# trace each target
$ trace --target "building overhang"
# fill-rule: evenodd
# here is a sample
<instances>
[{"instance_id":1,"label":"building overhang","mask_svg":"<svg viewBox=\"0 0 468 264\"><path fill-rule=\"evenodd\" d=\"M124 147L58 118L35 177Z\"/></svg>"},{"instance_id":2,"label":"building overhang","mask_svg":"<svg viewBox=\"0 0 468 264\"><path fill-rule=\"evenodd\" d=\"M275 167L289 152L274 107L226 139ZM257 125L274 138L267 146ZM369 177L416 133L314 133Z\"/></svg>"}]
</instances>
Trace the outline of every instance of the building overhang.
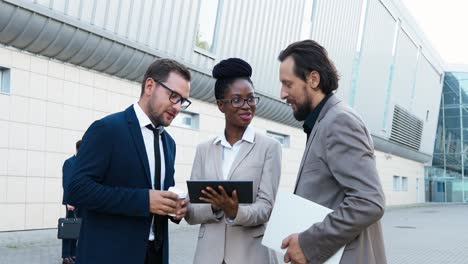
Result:
<instances>
[{"instance_id":1,"label":"building overhang","mask_svg":"<svg viewBox=\"0 0 468 264\"><path fill-rule=\"evenodd\" d=\"M11 46L21 50L117 77L140 83L149 64L157 58L168 58L175 59L189 67L192 73L191 91L189 96L204 101L214 103L214 80L209 71L178 58L173 58L167 54L121 37L117 35L85 23L81 21L30 2L15 0L0 0L0 43L7 46ZM257 91L260 97L260 106L257 110L256 115L280 123L298 128L302 128L302 122L295 121L290 107L282 101ZM409 159L425 163L431 161L431 155L418 152L373 135L375 146L377 150L397 155Z\"/></svg>"},{"instance_id":2,"label":"building overhang","mask_svg":"<svg viewBox=\"0 0 468 264\"><path fill-rule=\"evenodd\" d=\"M430 154L424 153L410 149L402 145L395 143L374 135L372 135L373 141L374 141L375 149L386 153L408 159L427 164L432 162L432 155Z\"/></svg>"},{"instance_id":3,"label":"building overhang","mask_svg":"<svg viewBox=\"0 0 468 264\"><path fill-rule=\"evenodd\" d=\"M208 102L215 102L213 89L214 81L209 71L178 58L174 58L162 52L118 36L110 32L97 28L78 20L30 2L15 0L0 0L0 43L25 51L114 76L136 82L141 82L145 71L149 64L157 58L168 58L175 59L189 67L192 73L191 97ZM261 105L256 112L258 116L284 124L300 128L302 124L293 118L291 109L282 101L257 91L261 99Z\"/></svg>"}]
</instances>

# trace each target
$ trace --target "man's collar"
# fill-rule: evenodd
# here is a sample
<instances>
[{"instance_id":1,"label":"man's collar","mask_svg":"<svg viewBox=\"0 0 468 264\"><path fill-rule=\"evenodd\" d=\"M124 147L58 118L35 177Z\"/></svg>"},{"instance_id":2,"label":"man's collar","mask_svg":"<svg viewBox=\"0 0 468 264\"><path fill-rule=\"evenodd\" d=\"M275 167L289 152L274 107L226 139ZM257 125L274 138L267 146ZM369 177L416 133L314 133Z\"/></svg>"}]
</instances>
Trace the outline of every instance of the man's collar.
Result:
<instances>
[{"instance_id":1,"label":"man's collar","mask_svg":"<svg viewBox=\"0 0 468 264\"><path fill-rule=\"evenodd\" d=\"M326 95L321 101L312 111L307 117L303 125L304 131L305 133L309 134L314 126L318 118L321 111L325 104L328 100L333 94L334 93L329 93L331 94Z\"/></svg>"}]
</instances>

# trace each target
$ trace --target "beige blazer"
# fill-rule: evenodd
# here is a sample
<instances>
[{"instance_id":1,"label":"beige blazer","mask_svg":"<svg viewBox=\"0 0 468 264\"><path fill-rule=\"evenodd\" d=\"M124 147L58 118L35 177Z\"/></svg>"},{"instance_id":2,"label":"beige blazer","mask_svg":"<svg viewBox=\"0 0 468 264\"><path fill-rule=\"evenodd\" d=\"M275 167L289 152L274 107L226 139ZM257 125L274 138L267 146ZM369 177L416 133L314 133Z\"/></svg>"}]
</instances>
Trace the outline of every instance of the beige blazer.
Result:
<instances>
[{"instance_id":1,"label":"beige blazer","mask_svg":"<svg viewBox=\"0 0 468 264\"><path fill-rule=\"evenodd\" d=\"M189 204L185 219L190 224L200 224L197 246L193 263L214 264L220 264L224 262L228 264L234 264L243 263L247 264L278 263L274 252L263 246L261 242L265 229L265 225L270 217L279 183L281 171L281 146L277 141L259 133L255 133L254 143L243 142L228 175L228 179L239 180L254 180L254 203L246 205L241 204L234 222L228 223L224 217L217 219L209 204ZM191 176L192 180L217 179L222 180L222 154L223 148L220 142L213 144L214 139L201 144L197 148Z\"/></svg>"},{"instance_id":2,"label":"beige blazer","mask_svg":"<svg viewBox=\"0 0 468 264\"><path fill-rule=\"evenodd\" d=\"M322 223L313 225L298 236L301 247L311 263L321 263L329 257L341 247L347 245L340 263L347 263L386 264L386 258L380 220L384 212L384 197L376 167L373 143L370 135L360 117L333 94L326 103L322 109L308 140L299 171L295 189L295 194L335 210L328 215Z\"/></svg>"}]
</instances>

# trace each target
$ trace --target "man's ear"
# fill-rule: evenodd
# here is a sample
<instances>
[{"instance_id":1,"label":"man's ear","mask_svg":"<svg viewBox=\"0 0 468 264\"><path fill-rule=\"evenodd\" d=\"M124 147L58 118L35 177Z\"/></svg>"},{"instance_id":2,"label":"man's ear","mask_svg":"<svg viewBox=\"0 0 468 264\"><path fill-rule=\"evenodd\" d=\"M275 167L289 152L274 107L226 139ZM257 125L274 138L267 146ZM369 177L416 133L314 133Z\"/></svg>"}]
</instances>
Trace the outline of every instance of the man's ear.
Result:
<instances>
[{"instance_id":1,"label":"man's ear","mask_svg":"<svg viewBox=\"0 0 468 264\"><path fill-rule=\"evenodd\" d=\"M320 75L316 70L310 72L307 78L307 86L311 88L315 91L319 90L320 80Z\"/></svg>"},{"instance_id":2,"label":"man's ear","mask_svg":"<svg viewBox=\"0 0 468 264\"><path fill-rule=\"evenodd\" d=\"M152 78L151 79L150 77L146 79L145 84L144 94L146 95L150 95L155 87L155 83Z\"/></svg>"},{"instance_id":3,"label":"man's ear","mask_svg":"<svg viewBox=\"0 0 468 264\"><path fill-rule=\"evenodd\" d=\"M220 101L222 100L217 100L216 102L219 110L223 113L224 113L224 102Z\"/></svg>"}]
</instances>

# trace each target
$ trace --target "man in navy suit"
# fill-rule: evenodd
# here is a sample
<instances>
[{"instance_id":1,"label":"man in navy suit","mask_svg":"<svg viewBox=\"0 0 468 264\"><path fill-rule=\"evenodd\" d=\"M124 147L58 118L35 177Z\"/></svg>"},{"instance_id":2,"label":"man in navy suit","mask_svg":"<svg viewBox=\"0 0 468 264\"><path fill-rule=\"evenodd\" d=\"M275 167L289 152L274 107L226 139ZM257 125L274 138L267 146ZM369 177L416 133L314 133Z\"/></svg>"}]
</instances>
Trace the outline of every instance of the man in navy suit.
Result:
<instances>
[{"instance_id":1,"label":"man in navy suit","mask_svg":"<svg viewBox=\"0 0 468 264\"><path fill-rule=\"evenodd\" d=\"M62 172L63 170L63 197L62 204L66 206L66 217L68 218L75 217L79 217L79 210L73 206L68 203L66 199L68 186L72 176L73 168L75 164L76 159L76 155L74 155L68 159L64 162ZM77 240L73 239L62 239L62 254L63 264L73 264L76 256L76 246ZM81 140L76 141L76 153L78 153L81 144Z\"/></svg>"},{"instance_id":2,"label":"man in navy suit","mask_svg":"<svg viewBox=\"0 0 468 264\"><path fill-rule=\"evenodd\" d=\"M168 263L169 246L168 235L168 218L176 222L184 217L187 209L187 200L179 200L177 194L167 191L170 186L174 186L174 165L176 149L174 140L163 128L169 126L178 113L189 106L190 72L184 65L170 59L160 59L152 63L145 73L139 101L122 112L116 113L94 122L85 133L77 159L73 177L68 190L68 202L82 209L87 209L83 213L83 219L76 263L85 264L109 263L118 264ZM170 218L168 214L176 214Z\"/></svg>"}]
</instances>

